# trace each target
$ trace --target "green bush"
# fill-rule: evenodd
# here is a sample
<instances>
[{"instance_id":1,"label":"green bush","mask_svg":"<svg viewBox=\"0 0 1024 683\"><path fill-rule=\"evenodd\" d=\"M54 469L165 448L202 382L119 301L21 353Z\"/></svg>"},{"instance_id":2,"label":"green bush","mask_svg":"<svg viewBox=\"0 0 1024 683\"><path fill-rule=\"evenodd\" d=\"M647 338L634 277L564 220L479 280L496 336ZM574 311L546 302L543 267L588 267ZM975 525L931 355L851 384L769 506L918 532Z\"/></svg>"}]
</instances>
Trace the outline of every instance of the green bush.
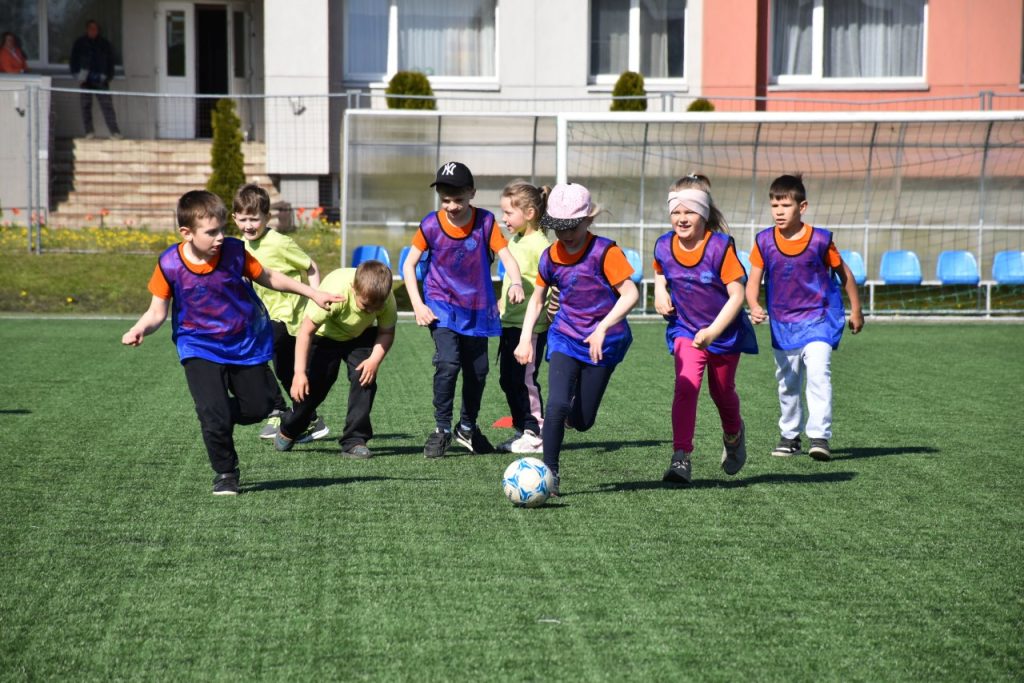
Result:
<instances>
[{"instance_id":1,"label":"green bush","mask_svg":"<svg viewBox=\"0 0 1024 683\"><path fill-rule=\"evenodd\" d=\"M436 103L433 97L434 93L426 75L420 72L412 71L399 71L391 79L386 90L387 95L403 95L424 96L432 99L424 99L403 97L387 97L388 109L411 109L436 110Z\"/></svg>"},{"instance_id":2,"label":"green bush","mask_svg":"<svg viewBox=\"0 0 1024 683\"><path fill-rule=\"evenodd\" d=\"M646 93L644 85L644 79L641 74L630 71L625 71L619 77L612 91L613 100L610 109L612 111L646 111L647 107ZM639 99L616 99L625 97L636 97Z\"/></svg>"},{"instance_id":3,"label":"green bush","mask_svg":"<svg viewBox=\"0 0 1024 683\"><path fill-rule=\"evenodd\" d=\"M716 110L712 102L704 98L697 98L687 107L687 111L692 112L710 112Z\"/></svg>"},{"instance_id":4,"label":"green bush","mask_svg":"<svg viewBox=\"0 0 1024 683\"><path fill-rule=\"evenodd\" d=\"M234 195L238 188L245 184L244 158L241 146L242 141L241 122L236 112L233 100L222 97L218 102L211 115L213 138L211 149L211 175L206 186L207 190L222 198L229 211L229 226L233 226L230 215Z\"/></svg>"}]
</instances>

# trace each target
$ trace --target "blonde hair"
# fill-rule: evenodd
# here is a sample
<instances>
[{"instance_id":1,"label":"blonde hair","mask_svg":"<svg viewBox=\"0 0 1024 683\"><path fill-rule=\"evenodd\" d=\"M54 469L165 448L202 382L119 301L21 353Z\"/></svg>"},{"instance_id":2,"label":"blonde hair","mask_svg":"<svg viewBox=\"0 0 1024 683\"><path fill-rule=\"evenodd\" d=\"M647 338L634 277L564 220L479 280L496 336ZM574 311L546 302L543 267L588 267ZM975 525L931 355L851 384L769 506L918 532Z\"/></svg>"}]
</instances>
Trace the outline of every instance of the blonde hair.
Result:
<instances>
[{"instance_id":1,"label":"blonde hair","mask_svg":"<svg viewBox=\"0 0 1024 683\"><path fill-rule=\"evenodd\" d=\"M692 173L675 181L669 189L670 193L686 189L693 189L700 190L708 194L709 204L709 215L705 223L706 229L712 232L721 232L725 234L729 234L728 224L722 212L717 208L711 195L711 182L709 178L701 174Z\"/></svg>"},{"instance_id":2,"label":"blonde hair","mask_svg":"<svg viewBox=\"0 0 1024 683\"><path fill-rule=\"evenodd\" d=\"M529 208L534 209L535 214L534 219L528 222L536 229L545 230L540 224L540 220L545 211L548 197L551 191L549 186L535 186L522 179L517 179L506 185L501 194L502 198L509 198L513 206L525 212Z\"/></svg>"},{"instance_id":3,"label":"blonde hair","mask_svg":"<svg viewBox=\"0 0 1024 683\"><path fill-rule=\"evenodd\" d=\"M368 260L361 263L356 269L352 287L358 295L365 298L368 304L375 308L382 305L390 294L392 289L393 275L391 269L381 261L373 260Z\"/></svg>"}]
</instances>

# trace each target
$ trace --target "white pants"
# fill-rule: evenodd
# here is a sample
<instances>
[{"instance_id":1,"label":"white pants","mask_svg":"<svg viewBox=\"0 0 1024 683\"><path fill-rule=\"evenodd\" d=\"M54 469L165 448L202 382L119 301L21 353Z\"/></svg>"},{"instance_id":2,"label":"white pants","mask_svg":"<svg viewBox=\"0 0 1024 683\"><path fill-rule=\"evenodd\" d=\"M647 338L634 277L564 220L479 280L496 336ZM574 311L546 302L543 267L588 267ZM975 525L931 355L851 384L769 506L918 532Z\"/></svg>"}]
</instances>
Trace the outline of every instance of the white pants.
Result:
<instances>
[{"instance_id":1,"label":"white pants","mask_svg":"<svg viewBox=\"0 0 1024 683\"><path fill-rule=\"evenodd\" d=\"M791 439L799 436L804 422L801 404L801 388L806 379L807 409L805 432L810 439L830 439L832 435L832 396L830 363L832 350L831 345L825 342L817 341L809 343L800 349L788 350L773 349L777 367L776 374L781 412L779 426L782 437Z\"/></svg>"}]
</instances>

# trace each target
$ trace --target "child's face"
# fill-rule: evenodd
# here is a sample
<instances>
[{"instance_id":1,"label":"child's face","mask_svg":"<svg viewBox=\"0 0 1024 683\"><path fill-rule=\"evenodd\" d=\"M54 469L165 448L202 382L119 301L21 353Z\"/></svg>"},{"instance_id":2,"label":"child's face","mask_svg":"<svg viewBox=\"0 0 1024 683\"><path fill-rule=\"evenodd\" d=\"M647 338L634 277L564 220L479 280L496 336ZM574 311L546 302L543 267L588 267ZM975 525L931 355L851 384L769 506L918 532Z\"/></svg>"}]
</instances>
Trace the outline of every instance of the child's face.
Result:
<instances>
[{"instance_id":1,"label":"child's face","mask_svg":"<svg viewBox=\"0 0 1024 683\"><path fill-rule=\"evenodd\" d=\"M355 295L355 303L357 308L362 312L371 314L376 313L382 309L384 305L384 302L374 302L370 299L356 292Z\"/></svg>"},{"instance_id":2,"label":"child's face","mask_svg":"<svg viewBox=\"0 0 1024 683\"><path fill-rule=\"evenodd\" d=\"M211 258L217 254L224 240L224 227L215 217L204 217L196 220L196 225L191 228L185 226L178 228L183 238L187 242L195 256L202 258Z\"/></svg>"},{"instance_id":3,"label":"child's face","mask_svg":"<svg viewBox=\"0 0 1024 683\"><path fill-rule=\"evenodd\" d=\"M806 201L798 203L795 199L788 197L781 198L770 198L770 206L772 215L775 226L782 230L791 230L801 228L803 222L802 217L808 205Z\"/></svg>"},{"instance_id":4,"label":"child's face","mask_svg":"<svg viewBox=\"0 0 1024 683\"><path fill-rule=\"evenodd\" d=\"M528 207L525 211L514 204L511 197L502 197L500 203L502 211L502 221L508 232L512 234L522 231L525 227L528 221L534 220L536 216L536 212L532 207Z\"/></svg>"},{"instance_id":5,"label":"child's face","mask_svg":"<svg viewBox=\"0 0 1024 683\"><path fill-rule=\"evenodd\" d=\"M704 236L706 227L706 221L700 214L693 210L681 205L677 205L670 213L670 221L675 233L680 240L687 244L701 240Z\"/></svg>"},{"instance_id":6,"label":"child's face","mask_svg":"<svg viewBox=\"0 0 1024 683\"><path fill-rule=\"evenodd\" d=\"M572 229L556 231L555 236L560 241L569 253L576 253L585 245L589 226L591 221L587 220L583 220L579 225Z\"/></svg>"},{"instance_id":7,"label":"child's face","mask_svg":"<svg viewBox=\"0 0 1024 683\"><path fill-rule=\"evenodd\" d=\"M253 212L232 213L233 218L241 233L243 238L248 241L252 241L260 239L266 233L268 216L261 213Z\"/></svg>"},{"instance_id":8,"label":"child's face","mask_svg":"<svg viewBox=\"0 0 1024 683\"><path fill-rule=\"evenodd\" d=\"M475 189L469 188L455 194L442 194L439 196L440 200L441 209L445 211L452 222L459 224L465 215L467 211L471 209L470 202L475 197Z\"/></svg>"}]
</instances>

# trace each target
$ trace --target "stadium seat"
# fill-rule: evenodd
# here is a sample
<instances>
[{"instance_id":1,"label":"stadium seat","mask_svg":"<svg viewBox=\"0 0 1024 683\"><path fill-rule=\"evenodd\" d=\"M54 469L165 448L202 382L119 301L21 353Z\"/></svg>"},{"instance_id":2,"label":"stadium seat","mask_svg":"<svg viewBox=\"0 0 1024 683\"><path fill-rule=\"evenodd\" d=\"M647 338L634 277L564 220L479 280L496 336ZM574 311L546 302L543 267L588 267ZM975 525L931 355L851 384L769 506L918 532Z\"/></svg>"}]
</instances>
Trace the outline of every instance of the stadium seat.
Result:
<instances>
[{"instance_id":1,"label":"stadium seat","mask_svg":"<svg viewBox=\"0 0 1024 683\"><path fill-rule=\"evenodd\" d=\"M977 285L981 279L977 263L972 253L968 251L956 251L948 250L940 252L936 265L936 277L942 285Z\"/></svg>"},{"instance_id":2,"label":"stadium seat","mask_svg":"<svg viewBox=\"0 0 1024 683\"><path fill-rule=\"evenodd\" d=\"M425 252L416 266L416 276L417 280L423 280L429 268L429 262ZM397 276L399 278L403 278L403 267L411 248L410 246L404 246L400 253Z\"/></svg>"},{"instance_id":3,"label":"stadium seat","mask_svg":"<svg viewBox=\"0 0 1024 683\"><path fill-rule=\"evenodd\" d=\"M882 255L879 274L884 285L920 285L923 278L919 258L913 251L905 250L887 251Z\"/></svg>"},{"instance_id":4,"label":"stadium seat","mask_svg":"<svg viewBox=\"0 0 1024 683\"><path fill-rule=\"evenodd\" d=\"M497 265L497 278L499 281L503 280L506 271L504 265L502 261L498 260Z\"/></svg>"},{"instance_id":5,"label":"stadium seat","mask_svg":"<svg viewBox=\"0 0 1024 683\"><path fill-rule=\"evenodd\" d=\"M851 250L840 250L841 257L848 267L853 275L856 285L864 285L867 279L867 272L864 260L862 256L859 252Z\"/></svg>"},{"instance_id":6,"label":"stadium seat","mask_svg":"<svg viewBox=\"0 0 1024 683\"><path fill-rule=\"evenodd\" d=\"M992 267L992 277L998 285L1024 285L1024 251L1002 251L995 254Z\"/></svg>"},{"instance_id":7,"label":"stadium seat","mask_svg":"<svg viewBox=\"0 0 1024 683\"><path fill-rule=\"evenodd\" d=\"M630 279L637 284L641 284L643 280L643 264L641 254L636 250L627 248L623 248L623 251L634 271Z\"/></svg>"},{"instance_id":8,"label":"stadium seat","mask_svg":"<svg viewBox=\"0 0 1024 683\"><path fill-rule=\"evenodd\" d=\"M351 267L356 267L361 263L368 260L377 260L383 262L390 268L391 264L390 256L385 247L378 245L362 245L356 247L353 251Z\"/></svg>"}]
</instances>

